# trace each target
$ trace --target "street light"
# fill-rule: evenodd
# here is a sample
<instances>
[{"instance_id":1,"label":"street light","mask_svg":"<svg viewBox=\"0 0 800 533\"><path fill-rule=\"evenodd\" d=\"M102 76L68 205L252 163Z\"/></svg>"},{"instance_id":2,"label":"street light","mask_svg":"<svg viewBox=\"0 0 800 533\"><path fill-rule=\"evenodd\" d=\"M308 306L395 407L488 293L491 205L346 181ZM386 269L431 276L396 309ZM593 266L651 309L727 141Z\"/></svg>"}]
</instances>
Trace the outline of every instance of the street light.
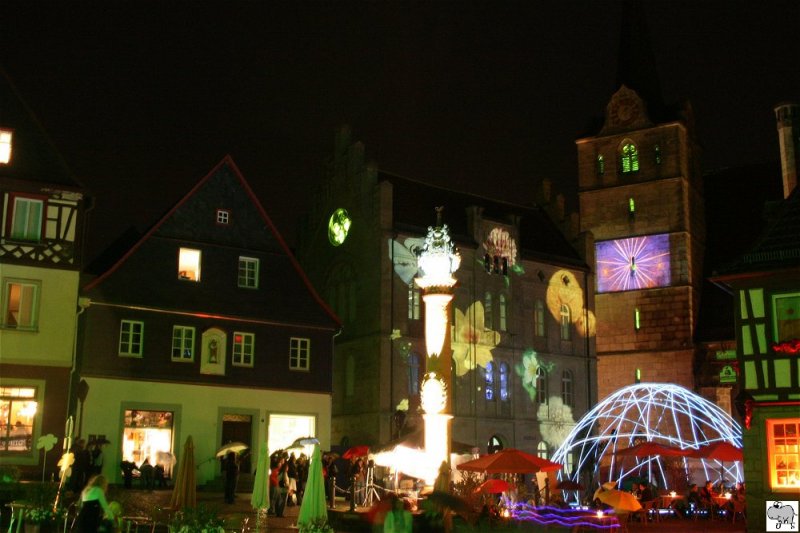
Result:
<instances>
[{"instance_id":1,"label":"street light","mask_svg":"<svg viewBox=\"0 0 800 533\"><path fill-rule=\"evenodd\" d=\"M461 257L450 237L448 226L442 223L442 207L436 207L437 221L435 228L430 226L418 259L419 274L415 281L422 290L425 307L426 371L421 389L421 404L424 411L425 437L425 450L434 469L428 482L432 484L441 461L446 461L449 465L450 423L451 419L449 393L450 387L451 359L448 317L448 307L453 297L452 290L457 280L452 275L460 267Z\"/></svg>"}]
</instances>

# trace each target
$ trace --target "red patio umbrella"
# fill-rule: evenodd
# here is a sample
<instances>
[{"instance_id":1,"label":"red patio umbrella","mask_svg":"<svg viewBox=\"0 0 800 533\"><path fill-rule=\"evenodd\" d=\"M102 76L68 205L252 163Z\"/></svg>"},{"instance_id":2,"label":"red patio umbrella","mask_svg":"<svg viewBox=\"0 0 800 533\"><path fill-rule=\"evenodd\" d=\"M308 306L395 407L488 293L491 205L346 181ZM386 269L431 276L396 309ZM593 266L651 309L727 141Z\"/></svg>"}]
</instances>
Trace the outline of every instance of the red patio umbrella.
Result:
<instances>
[{"instance_id":1,"label":"red patio umbrella","mask_svg":"<svg viewBox=\"0 0 800 533\"><path fill-rule=\"evenodd\" d=\"M369 455L369 446L365 445L359 445L350 448L343 453L342 458L346 459L350 459L356 457L361 457Z\"/></svg>"},{"instance_id":2,"label":"red patio umbrella","mask_svg":"<svg viewBox=\"0 0 800 533\"><path fill-rule=\"evenodd\" d=\"M671 456L675 457L688 455L689 451L670 446L649 441L621 450L617 450L616 455L622 456L646 457L651 456Z\"/></svg>"},{"instance_id":3,"label":"red patio umbrella","mask_svg":"<svg viewBox=\"0 0 800 533\"><path fill-rule=\"evenodd\" d=\"M507 491L511 489L511 484L504 480L500 479L496 479L492 478L494 479L489 479L484 482L478 487L475 490L476 493L480 492L492 494L498 494Z\"/></svg>"},{"instance_id":4,"label":"red patio umbrella","mask_svg":"<svg viewBox=\"0 0 800 533\"><path fill-rule=\"evenodd\" d=\"M492 473L526 473L556 471L561 469L562 465L516 449L505 449L496 453L483 456L477 459L459 464L457 468L461 470Z\"/></svg>"},{"instance_id":5,"label":"red patio umbrella","mask_svg":"<svg viewBox=\"0 0 800 533\"><path fill-rule=\"evenodd\" d=\"M689 452L689 457L704 459L718 460L724 462L743 461L743 453L741 448L739 448L727 441L715 441L715 442L702 446L697 449Z\"/></svg>"}]
</instances>

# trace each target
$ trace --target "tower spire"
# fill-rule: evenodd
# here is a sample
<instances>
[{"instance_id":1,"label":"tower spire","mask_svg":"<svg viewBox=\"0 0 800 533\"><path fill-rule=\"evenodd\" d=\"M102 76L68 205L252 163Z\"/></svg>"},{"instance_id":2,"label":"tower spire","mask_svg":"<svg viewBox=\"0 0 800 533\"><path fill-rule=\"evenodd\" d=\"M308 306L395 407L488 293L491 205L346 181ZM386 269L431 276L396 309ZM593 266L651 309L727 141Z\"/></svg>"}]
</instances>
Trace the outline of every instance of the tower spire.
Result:
<instances>
[{"instance_id":1,"label":"tower spire","mask_svg":"<svg viewBox=\"0 0 800 533\"><path fill-rule=\"evenodd\" d=\"M657 121L663 116L665 108L661 92L661 88L644 12L644 6L642 0L623 0L622 7L617 76L615 91L624 85L636 92L646 104L651 118Z\"/></svg>"}]
</instances>

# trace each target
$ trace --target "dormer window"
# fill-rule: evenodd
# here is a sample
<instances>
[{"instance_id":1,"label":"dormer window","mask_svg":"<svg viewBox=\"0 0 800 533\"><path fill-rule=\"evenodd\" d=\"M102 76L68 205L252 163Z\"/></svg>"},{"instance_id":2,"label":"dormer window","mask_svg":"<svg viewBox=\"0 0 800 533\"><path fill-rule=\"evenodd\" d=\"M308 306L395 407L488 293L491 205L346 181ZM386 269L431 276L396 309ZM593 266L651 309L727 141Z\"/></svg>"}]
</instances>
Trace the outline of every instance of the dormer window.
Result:
<instances>
[{"instance_id":1,"label":"dormer window","mask_svg":"<svg viewBox=\"0 0 800 533\"><path fill-rule=\"evenodd\" d=\"M196 249L184 248L180 248L179 256L178 273L179 279L183 280L199 282L200 280L201 258L201 251Z\"/></svg>"},{"instance_id":2,"label":"dormer window","mask_svg":"<svg viewBox=\"0 0 800 533\"><path fill-rule=\"evenodd\" d=\"M220 225L228 225L230 221L230 211L225 209L216 209L216 223Z\"/></svg>"},{"instance_id":3,"label":"dormer window","mask_svg":"<svg viewBox=\"0 0 800 533\"><path fill-rule=\"evenodd\" d=\"M12 147L12 132L9 130L0 129L0 164L7 164L11 161Z\"/></svg>"}]
</instances>

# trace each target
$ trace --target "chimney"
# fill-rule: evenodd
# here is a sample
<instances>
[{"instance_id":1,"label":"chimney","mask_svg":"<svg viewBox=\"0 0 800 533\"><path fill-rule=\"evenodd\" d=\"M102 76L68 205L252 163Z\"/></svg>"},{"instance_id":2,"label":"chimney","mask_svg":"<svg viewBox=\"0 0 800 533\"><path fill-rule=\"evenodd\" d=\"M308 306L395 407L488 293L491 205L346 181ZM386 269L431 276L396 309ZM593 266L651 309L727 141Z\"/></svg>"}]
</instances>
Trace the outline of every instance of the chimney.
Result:
<instances>
[{"instance_id":1,"label":"chimney","mask_svg":"<svg viewBox=\"0 0 800 533\"><path fill-rule=\"evenodd\" d=\"M797 185L798 171L800 167L800 105L793 103L780 103L774 109L776 116L780 150L783 182L784 198L788 198Z\"/></svg>"}]
</instances>

